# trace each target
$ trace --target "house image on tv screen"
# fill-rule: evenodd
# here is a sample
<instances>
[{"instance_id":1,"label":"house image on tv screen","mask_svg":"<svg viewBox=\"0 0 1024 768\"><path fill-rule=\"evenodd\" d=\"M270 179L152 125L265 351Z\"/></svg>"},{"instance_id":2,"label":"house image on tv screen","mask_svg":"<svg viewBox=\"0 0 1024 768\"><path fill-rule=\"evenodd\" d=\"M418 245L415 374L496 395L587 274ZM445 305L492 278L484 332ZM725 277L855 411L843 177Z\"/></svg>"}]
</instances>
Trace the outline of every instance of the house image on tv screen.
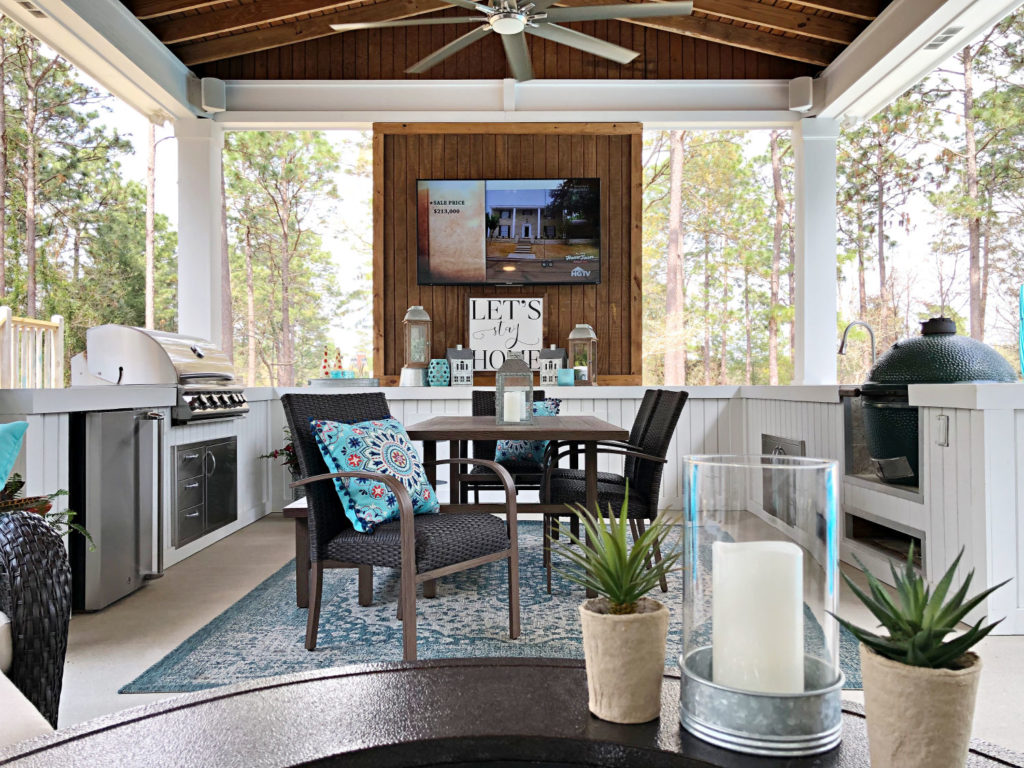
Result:
<instances>
[{"instance_id":1,"label":"house image on tv screen","mask_svg":"<svg viewBox=\"0 0 1024 768\"><path fill-rule=\"evenodd\" d=\"M600 281L600 195L598 179L573 178L552 180L492 180L486 182L485 202L486 216L486 269L488 282L547 283L574 282L591 283Z\"/></svg>"}]
</instances>

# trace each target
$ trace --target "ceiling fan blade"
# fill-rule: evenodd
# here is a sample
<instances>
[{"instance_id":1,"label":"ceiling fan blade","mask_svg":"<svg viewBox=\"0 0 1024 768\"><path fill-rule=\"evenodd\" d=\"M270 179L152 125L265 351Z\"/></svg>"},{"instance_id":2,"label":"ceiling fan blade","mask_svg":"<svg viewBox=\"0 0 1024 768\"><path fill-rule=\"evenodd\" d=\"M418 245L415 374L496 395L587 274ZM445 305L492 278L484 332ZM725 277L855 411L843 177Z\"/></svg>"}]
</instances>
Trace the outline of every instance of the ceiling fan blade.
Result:
<instances>
[{"instance_id":1,"label":"ceiling fan blade","mask_svg":"<svg viewBox=\"0 0 1024 768\"><path fill-rule=\"evenodd\" d=\"M547 19L552 22L568 22L613 19L624 19L658 17L692 15L693 3L689 1L683 2L666 2L634 3L607 5L551 8L547 11Z\"/></svg>"},{"instance_id":2,"label":"ceiling fan blade","mask_svg":"<svg viewBox=\"0 0 1024 768\"><path fill-rule=\"evenodd\" d=\"M439 25L473 23L479 23L484 20L479 16L472 17L453 17L408 19L389 21L344 23L330 25L333 30L343 32L364 29L370 29L427 25Z\"/></svg>"},{"instance_id":3,"label":"ceiling fan blade","mask_svg":"<svg viewBox=\"0 0 1024 768\"><path fill-rule=\"evenodd\" d=\"M482 3L475 2L472 0L441 0L444 2L468 9L474 9L490 13L494 11L486 2Z\"/></svg>"},{"instance_id":4,"label":"ceiling fan blade","mask_svg":"<svg viewBox=\"0 0 1024 768\"><path fill-rule=\"evenodd\" d=\"M479 27L463 35L424 58L407 69L406 73L417 74L425 72L459 51L484 37L492 31L490 25L484 24Z\"/></svg>"},{"instance_id":5,"label":"ceiling fan blade","mask_svg":"<svg viewBox=\"0 0 1024 768\"><path fill-rule=\"evenodd\" d=\"M524 81L533 79L533 73L529 50L523 32L511 35L501 35L501 39L513 77L518 81Z\"/></svg>"},{"instance_id":6,"label":"ceiling fan blade","mask_svg":"<svg viewBox=\"0 0 1024 768\"><path fill-rule=\"evenodd\" d=\"M561 44L576 48L595 55L615 61L621 64L627 64L637 57L639 53L589 35L584 34L568 28L548 23L542 23L536 27L528 27L526 31L533 35Z\"/></svg>"}]
</instances>

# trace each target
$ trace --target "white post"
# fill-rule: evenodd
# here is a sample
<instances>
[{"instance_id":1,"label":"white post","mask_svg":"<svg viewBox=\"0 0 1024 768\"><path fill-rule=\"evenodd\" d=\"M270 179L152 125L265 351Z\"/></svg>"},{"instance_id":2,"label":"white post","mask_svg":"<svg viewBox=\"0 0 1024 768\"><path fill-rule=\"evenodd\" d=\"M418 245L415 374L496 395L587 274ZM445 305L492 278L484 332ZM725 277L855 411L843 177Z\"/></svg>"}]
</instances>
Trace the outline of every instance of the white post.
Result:
<instances>
[{"instance_id":1,"label":"white post","mask_svg":"<svg viewBox=\"0 0 1024 768\"><path fill-rule=\"evenodd\" d=\"M806 118L801 120L792 135L795 165L795 319L794 384L835 384L837 379L837 300L836 147L839 130L838 121L831 119Z\"/></svg>"},{"instance_id":2,"label":"white post","mask_svg":"<svg viewBox=\"0 0 1024 768\"><path fill-rule=\"evenodd\" d=\"M47 386L54 388L64 388L64 364L65 360L64 351L64 343L65 327L64 318L60 315L51 315L50 321L57 324L57 328L52 331L50 338L49 350L50 354L50 380Z\"/></svg>"},{"instance_id":3,"label":"white post","mask_svg":"<svg viewBox=\"0 0 1024 768\"><path fill-rule=\"evenodd\" d=\"M0 305L0 389L14 388L14 370L15 366L14 353L14 342L13 313L10 307Z\"/></svg>"},{"instance_id":4,"label":"white post","mask_svg":"<svg viewBox=\"0 0 1024 768\"><path fill-rule=\"evenodd\" d=\"M221 345L221 159L223 143L223 130L214 121L203 119L180 119L173 123L178 146L178 329L180 333L210 340L216 345Z\"/></svg>"}]
</instances>

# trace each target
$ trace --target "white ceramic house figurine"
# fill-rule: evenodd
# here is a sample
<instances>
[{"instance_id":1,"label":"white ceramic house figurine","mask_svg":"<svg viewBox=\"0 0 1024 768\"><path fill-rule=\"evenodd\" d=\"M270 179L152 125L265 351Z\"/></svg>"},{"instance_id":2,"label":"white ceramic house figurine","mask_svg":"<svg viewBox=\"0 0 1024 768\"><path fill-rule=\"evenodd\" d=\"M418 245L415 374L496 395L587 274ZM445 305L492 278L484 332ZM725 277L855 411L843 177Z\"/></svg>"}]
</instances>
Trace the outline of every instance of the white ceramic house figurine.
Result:
<instances>
[{"instance_id":1,"label":"white ceramic house figurine","mask_svg":"<svg viewBox=\"0 0 1024 768\"><path fill-rule=\"evenodd\" d=\"M466 349L460 344L453 348L448 348L446 356L449 362L451 374L451 386L461 386L472 387L474 382L473 357L473 351Z\"/></svg>"},{"instance_id":2,"label":"white ceramic house figurine","mask_svg":"<svg viewBox=\"0 0 1024 768\"><path fill-rule=\"evenodd\" d=\"M553 387L558 385L558 371L565 367L566 352L564 348L558 348L555 344L551 344L550 348L540 350L539 357L539 378L541 386L549 386Z\"/></svg>"}]
</instances>

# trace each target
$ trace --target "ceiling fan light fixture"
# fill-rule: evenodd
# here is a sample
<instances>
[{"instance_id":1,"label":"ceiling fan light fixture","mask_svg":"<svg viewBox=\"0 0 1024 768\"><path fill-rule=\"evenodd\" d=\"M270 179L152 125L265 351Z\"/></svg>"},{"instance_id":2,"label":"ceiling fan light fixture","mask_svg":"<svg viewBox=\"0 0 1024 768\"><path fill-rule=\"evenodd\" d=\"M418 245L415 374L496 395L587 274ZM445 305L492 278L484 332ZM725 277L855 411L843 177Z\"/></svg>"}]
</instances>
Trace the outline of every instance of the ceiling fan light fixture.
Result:
<instances>
[{"instance_id":1,"label":"ceiling fan light fixture","mask_svg":"<svg viewBox=\"0 0 1024 768\"><path fill-rule=\"evenodd\" d=\"M503 35L511 35L521 33L527 25L527 18L525 14L511 11L503 11L492 15L487 19L493 31Z\"/></svg>"}]
</instances>

